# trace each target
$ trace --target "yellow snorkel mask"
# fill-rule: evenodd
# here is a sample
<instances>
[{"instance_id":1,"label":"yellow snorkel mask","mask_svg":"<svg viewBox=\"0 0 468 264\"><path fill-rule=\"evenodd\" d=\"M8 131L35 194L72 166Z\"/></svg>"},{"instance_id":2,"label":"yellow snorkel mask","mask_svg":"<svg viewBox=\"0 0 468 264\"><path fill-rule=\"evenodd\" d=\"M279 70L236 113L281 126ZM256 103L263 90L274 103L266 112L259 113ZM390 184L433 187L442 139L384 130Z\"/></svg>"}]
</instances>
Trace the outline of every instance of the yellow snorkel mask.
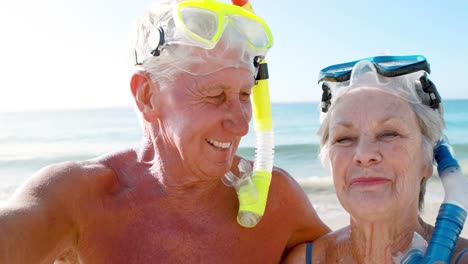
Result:
<instances>
[{"instance_id":1,"label":"yellow snorkel mask","mask_svg":"<svg viewBox=\"0 0 468 264\"><path fill-rule=\"evenodd\" d=\"M135 56L135 65L142 65L145 61L161 58L166 56L171 65L191 74L198 75L208 74L229 67L238 68L243 67L255 73L257 69L253 63L253 57L263 58L272 45L273 41L271 32L264 20L252 13L240 7L211 0L189 0L180 2L174 5L166 17L162 17L160 21L154 23L155 27L147 36L140 36L142 43L136 43Z\"/></svg>"},{"instance_id":2,"label":"yellow snorkel mask","mask_svg":"<svg viewBox=\"0 0 468 264\"><path fill-rule=\"evenodd\" d=\"M208 49L213 49L221 37L226 27L229 23L233 24L243 36L245 41L250 47L253 50L264 54L272 45L272 34L266 23L260 18L251 12L237 6L208 0L200 1L192 0L179 3L174 10L173 17L176 17L175 21L177 30L173 42L179 42L185 44L192 42L192 45ZM203 17L195 22L193 17Z\"/></svg>"},{"instance_id":3,"label":"yellow snorkel mask","mask_svg":"<svg viewBox=\"0 0 468 264\"><path fill-rule=\"evenodd\" d=\"M256 133L257 146L253 172L248 162L243 161L239 164L241 173L240 178L229 172L223 178L224 183L235 188L239 199L239 212L237 218L238 223L245 227L254 227L261 219L265 210L271 179L273 164L273 135L271 109L267 79L268 72L264 58L273 42L272 33L264 21L253 13L248 4L243 7L222 3L212 0L189 0L180 2L169 7L172 11L158 21L154 21L152 16L146 22L155 27L148 33L138 32L136 48L134 52L135 64L151 67L152 64L158 64L163 67L175 67L188 73L196 75L208 74L229 67L250 69L256 79L256 83L252 91L254 126Z\"/></svg>"}]
</instances>

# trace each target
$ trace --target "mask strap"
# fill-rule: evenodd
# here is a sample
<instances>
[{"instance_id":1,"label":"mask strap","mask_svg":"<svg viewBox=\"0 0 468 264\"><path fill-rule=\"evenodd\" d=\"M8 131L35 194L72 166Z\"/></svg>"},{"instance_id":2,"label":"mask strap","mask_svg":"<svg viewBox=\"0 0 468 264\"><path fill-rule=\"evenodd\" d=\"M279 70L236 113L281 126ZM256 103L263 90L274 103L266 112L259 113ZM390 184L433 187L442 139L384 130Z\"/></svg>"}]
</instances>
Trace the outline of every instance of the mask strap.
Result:
<instances>
[{"instance_id":1,"label":"mask strap","mask_svg":"<svg viewBox=\"0 0 468 264\"><path fill-rule=\"evenodd\" d=\"M321 109L323 113L326 113L328 110L331 104L332 94L331 95L331 90L325 82L323 82L322 85L322 90L323 90L321 102Z\"/></svg>"},{"instance_id":2,"label":"mask strap","mask_svg":"<svg viewBox=\"0 0 468 264\"><path fill-rule=\"evenodd\" d=\"M261 63L262 61L265 57L263 56L255 56L253 60L253 63L255 68L255 72L254 76L256 84L257 84L259 80L265 80L269 78L267 63Z\"/></svg>"},{"instance_id":3,"label":"mask strap","mask_svg":"<svg viewBox=\"0 0 468 264\"><path fill-rule=\"evenodd\" d=\"M165 43L165 33L163 28L162 27L158 27L157 29L159 33L159 40L157 45L155 49L150 52L153 56L159 56L163 47L163 46ZM144 54L141 54L143 52L139 49L135 49L134 51L135 59L135 65L142 65L144 60L140 61L138 56L140 52L141 58L142 57L145 58Z\"/></svg>"},{"instance_id":4,"label":"mask strap","mask_svg":"<svg viewBox=\"0 0 468 264\"><path fill-rule=\"evenodd\" d=\"M163 46L165 42L165 33L163 28L162 27L158 27L157 29L159 32L159 42L155 49L150 53L154 56L159 56Z\"/></svg>"},{"instance_id":5,"label":"mask strap","mask_svg":"<svg viewBox=\"0 0 468 264\"><path fill-rule=\"evenodd\" d=\"M422 90L426 93L427 93L430 99L430 103L428 105L433 109L438 109L441 102L441 98L438 92L434 83L427 77L427 73L426 72L419 78L420 84L421 82Z\"/></svg>"}]
</instances>

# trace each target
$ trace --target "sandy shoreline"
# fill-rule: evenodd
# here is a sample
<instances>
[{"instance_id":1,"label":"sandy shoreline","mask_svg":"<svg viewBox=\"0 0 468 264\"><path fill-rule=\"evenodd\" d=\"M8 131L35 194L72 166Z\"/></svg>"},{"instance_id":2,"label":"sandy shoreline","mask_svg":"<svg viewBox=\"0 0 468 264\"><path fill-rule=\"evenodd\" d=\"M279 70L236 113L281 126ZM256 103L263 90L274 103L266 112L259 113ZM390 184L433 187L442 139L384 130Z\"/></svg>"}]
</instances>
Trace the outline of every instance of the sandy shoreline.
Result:
<instances>
[{"instance_id":1,"label":"sandy shoreline","mask_svg":"<svg viewBox=\"0 0 468 264\"><path fill-rule=\"evenodd\" d=\"M341 206L334 192L331 180L324 181L323 179L299 179L298 181L306 193L321 219L334 230L341 228L349 224L349 215ZM440 205L444 198L444 189L439 179L433 176L433 179L429 180L426 189L424 208L423 212L421 214L422 218L429 224L434 225L436 220ZM461 237L468 238L468 225L466 220L465 225L461 233Z\"/></svg>"}]
</instances>

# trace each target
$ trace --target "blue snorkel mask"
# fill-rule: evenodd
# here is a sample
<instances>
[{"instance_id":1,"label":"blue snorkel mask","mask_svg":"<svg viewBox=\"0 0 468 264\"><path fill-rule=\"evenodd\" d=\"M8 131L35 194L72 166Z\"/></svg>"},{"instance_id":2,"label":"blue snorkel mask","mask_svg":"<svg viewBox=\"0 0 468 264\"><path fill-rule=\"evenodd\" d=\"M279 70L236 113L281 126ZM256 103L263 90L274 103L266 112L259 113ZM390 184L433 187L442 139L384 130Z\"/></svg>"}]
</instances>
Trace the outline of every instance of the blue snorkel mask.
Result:
<instances>
[{"instance_id":1,"label":"blue snorkel mask","mask_svg":"<svg viewBox=\"0 0 468 264\"><path fill-rule=\"evenodd\" d=\"M353 70L357 64L367 63L367 65L372 65L372 69L368 69L385 78L395 78L405 79L405 75L421 72L425 72L418 78L423 92L428 95L428 100L423 100L424 103L434 109L438 109L441 101L441 98L433 82L429 80L427 74L430 73L430 66L425 57L420 55L413 55L411 56L380 56L367 58L350 62L333 65L322 69L319 74L319 83L322 82L322 91L323 89L321 104L322 112L326 113L331 105L332 95L331 88L336 87L351 86L353 80L361 76L352 76L353 71L360 74L363 70ZM418 96L414 96L403 95L404 98L412 101ZM385 86L382 80L377 83L377 87ZM398 96L402 94L395 90L393 93ZM393 82L391 86L396 86ZM389 87L389 91L394 88Z\"/></svg>"}]
</instances>

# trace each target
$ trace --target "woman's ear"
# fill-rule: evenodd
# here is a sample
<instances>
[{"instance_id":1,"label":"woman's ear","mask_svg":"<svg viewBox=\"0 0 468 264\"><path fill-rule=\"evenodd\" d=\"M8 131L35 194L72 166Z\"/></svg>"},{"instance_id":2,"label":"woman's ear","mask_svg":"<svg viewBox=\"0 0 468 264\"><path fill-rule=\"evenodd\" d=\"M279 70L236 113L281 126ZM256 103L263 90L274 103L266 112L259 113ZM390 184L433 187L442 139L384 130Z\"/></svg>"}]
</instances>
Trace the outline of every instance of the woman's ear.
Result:
<instances>
[{"instance_id":1,"label":"woman's ear","mask_svg":"<svg viewBox=\"0 0 468 264\"><path fill-rule=\"evenodd\" d=\"M424 166L423 173L423 177L427 179L431 178L433 175L433 171L434 167L432 163L433 162L427 162Z\"/></svg>"},{"instance_id":2,"label":"woman's ear","mask_svg":"<svg viewBox=\"0 0 468 264\"><path fill-rule=\"evenodd\" d=\"M156 121L158 118L158 113L156 105L157 101L158 101L160 88L158 84L152 81L148 73L139 71L135 73L132 77L131 82L131 91L137 106L146 121L151 123Z\"/></svg>"}]
</instances>

